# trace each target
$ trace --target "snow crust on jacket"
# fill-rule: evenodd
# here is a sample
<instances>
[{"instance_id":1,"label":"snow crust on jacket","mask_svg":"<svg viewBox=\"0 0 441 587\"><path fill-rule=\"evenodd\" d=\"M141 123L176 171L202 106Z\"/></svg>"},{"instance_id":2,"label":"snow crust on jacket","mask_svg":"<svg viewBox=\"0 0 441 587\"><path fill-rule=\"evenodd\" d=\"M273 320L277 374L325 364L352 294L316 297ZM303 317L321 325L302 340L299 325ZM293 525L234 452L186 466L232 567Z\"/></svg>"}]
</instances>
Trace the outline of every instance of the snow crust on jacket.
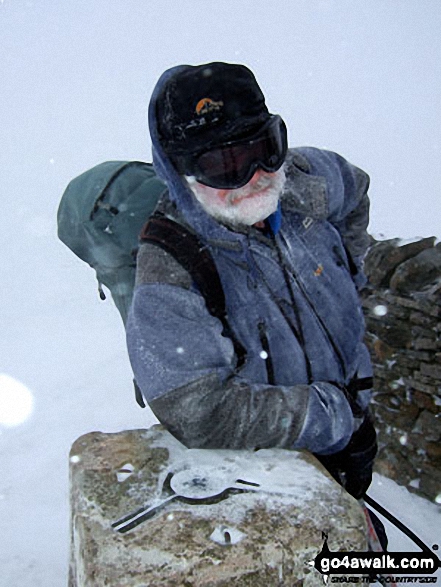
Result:
<instances>
[{"instance_id":1,"label":"snow crust on jacket","mask_svg":"<svg viewBox=\"0 0 441 587\"><path fill-rule=\"evenodd\" d=\"M366 231L369 206L367 196L368 176L335 153L308 147L290 150L286 164L287 181L281 200L282 225L277 234L266 236L251 226L234 231L216 221L204 211L162 150L158 140L155 115L155 100L164 82L178 67L164 73L152 96L149 112L154 164L158 175L168 184L168 192L160 203L163 212L192 229L212 254L223 286L230 327L247 352L245 363L239 364L231 340L223 334L222 324L208 312L204 300L185 271L168 255L151 245L142 246L138 258L138 277L127 325L128 350L136 380L154 413L175 436L189 447L232 448L278 447L307 449L320 454L337 452L346 446L354 430L354 416L345 395L340 388L357 376L366 377L372 374L367 350L363 344L364 324L356 286L364 281L360 264L368 242ZM359 268L356 275L351 274L347 250ZM366 406L366 397L360 397L360 403Z\"/></svg>"}]
</instances>

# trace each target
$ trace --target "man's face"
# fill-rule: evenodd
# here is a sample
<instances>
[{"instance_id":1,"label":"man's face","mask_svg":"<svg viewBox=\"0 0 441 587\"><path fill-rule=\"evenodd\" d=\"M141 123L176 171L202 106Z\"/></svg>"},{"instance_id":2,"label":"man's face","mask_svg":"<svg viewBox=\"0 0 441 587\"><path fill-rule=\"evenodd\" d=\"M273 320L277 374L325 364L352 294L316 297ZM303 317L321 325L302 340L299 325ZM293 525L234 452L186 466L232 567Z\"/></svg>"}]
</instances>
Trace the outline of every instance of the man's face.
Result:
<instances>
[{"instance_id":1,"label":"man's face","mask_svg":"<svg viewBox=\"0 0 441 587\"><path fill-rule=\"evenodd\" d=\"M234 225L252 225L265 219L276 211L279 199L285 180L285 174L282 166L278 171L271 173L258 169L250 180L245 186L235 189L218 189L206 186L192 177L186 177L189 187L206 212L221 222L225 222Z\"/></svg>"}]
</instances>

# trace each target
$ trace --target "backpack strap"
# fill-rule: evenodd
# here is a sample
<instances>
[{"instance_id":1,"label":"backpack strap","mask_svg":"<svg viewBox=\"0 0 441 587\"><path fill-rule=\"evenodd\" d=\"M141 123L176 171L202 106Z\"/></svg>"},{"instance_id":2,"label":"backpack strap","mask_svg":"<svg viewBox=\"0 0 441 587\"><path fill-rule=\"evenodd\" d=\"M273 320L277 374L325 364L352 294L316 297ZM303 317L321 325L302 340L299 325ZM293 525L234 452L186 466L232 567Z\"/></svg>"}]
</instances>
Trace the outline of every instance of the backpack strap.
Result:
<instances>
[{"instance_id":1,"label":"backpack strap","mask_svg":"<svg viewBox=\"0 0 441 587\"><path fill-rule=\"evenodd\" d=\"M235 336L228 324L224 292L217 269L211 254L207 247L201 243L197 235L186 228L182 225L160 213L156 212L149 219L142 229L140 236L141 242L148 242L160 247L172 256L191 276L204 299L208 310L211 315L219 319L223 326L223 334L231 339L238 359L237 367L243 365L246 355L246 350Z\"/></svg>"}]
</instances>

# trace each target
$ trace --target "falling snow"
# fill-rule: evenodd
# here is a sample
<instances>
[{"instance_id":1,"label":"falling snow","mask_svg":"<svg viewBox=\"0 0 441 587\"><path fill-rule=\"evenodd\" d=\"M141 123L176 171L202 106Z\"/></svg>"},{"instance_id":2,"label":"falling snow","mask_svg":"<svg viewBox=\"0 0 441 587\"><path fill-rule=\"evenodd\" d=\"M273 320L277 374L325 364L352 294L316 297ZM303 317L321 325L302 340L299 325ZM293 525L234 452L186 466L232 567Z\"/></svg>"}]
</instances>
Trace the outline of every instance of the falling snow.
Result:
<instances>
[{"instance_id":1,"label":"falling snow","mask_svg":"<svg viewBox=\"0 0 441 587\"><path fill-rule=\"evenodd\" d=\"M403 434L399 439L400 444L404 446L407 444L408 440L408 436L407 434Z\"/></svg>"},{"instance_id":2,"label":"falling snow","mask_svg":"<svg viewBox=\"0 0 441 587\"><path fill-rule=\"evenodd\" d=\"M381 317L385 316L388 312L388 310L386 306L384 305L378 305L373 308L373 313L377 316Z\"/></svg>"}]
</instances>

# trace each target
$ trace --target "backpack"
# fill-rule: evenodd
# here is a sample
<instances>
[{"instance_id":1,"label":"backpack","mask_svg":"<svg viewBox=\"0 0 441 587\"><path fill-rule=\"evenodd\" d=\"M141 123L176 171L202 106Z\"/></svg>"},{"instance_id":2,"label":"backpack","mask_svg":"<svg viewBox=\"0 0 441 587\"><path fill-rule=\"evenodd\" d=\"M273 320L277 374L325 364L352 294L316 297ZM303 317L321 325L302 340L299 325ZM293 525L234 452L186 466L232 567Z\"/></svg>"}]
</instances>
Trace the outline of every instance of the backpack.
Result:
<instances>
[{"instance_id":1,"label":"backpack","mask_svg":"<svg viewBox=\"0 0 441 587\"><path fill-rule=\"evenodd\" d=\"M180 224L153 210L166 186L156 177L152 164L134 161L130 162L113 161L100 164L80 175L69 183L60 202L58 212L58 238L81 259L86 262L95 270L101 299L106 299L102 285L108 288L125 325L133 294L136 270L136 257L140 242L149 242L167 251L189 272L196 286L205 300L208 311L222 322L225 335L230 337L242 364L246 352L232 333L227 321L223 289L216 267L209 251L203 247L196 235ZM142 407L146 407L141 392L134 380L137 403Z\"/></svg>"},{"instance_id":2,"label":"backpack","mask_svg":"<svg viewBox=\"0 0 441 587\"><path fill-rule=\"evenodd\" d=\"M60 202L57 216L58 226L58 237L81 259L86 262L95 270L101 299L105 299L102 284L108 288L125 325L130 305L135 281L136 255L139 244L138 239L141 229L153 211L159 198L166 186L155 175L152 164L135 161L111 161L99 164L72 180L68 185Z\"/></svg>"}]
</instances>

